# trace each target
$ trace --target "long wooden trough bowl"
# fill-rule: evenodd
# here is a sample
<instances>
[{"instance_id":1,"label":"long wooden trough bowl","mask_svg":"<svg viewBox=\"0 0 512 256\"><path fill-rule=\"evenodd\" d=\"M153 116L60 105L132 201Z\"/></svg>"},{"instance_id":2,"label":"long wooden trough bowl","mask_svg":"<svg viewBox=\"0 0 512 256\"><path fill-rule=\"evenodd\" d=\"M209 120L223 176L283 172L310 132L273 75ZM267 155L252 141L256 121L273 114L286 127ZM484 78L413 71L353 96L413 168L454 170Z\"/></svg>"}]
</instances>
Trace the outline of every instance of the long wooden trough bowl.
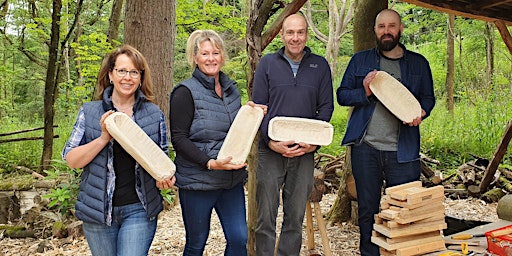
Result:
<instances>
[{"instance_id":1,"label":"long wooden trough bowl","mask_svg":"<svg viewBox=\"0 0 512 256\"><path fill-rule=\"evenodd\" d=\"M272 140L281 141L288 141L292 140L297 143L301 142L314 145L319 145L324 146L329 145L332 141L334 127L329 123L324 121L306 118L288 117L274 117L269 121L268 135Z\"/></svg>"},{"instance_id":2,"label":"long wooden trough bowl","mask_svg":"<svg viewBox=\"0 0 512 256\"><path fill-rule=\"evenodd\" d=\"M244 105L239 110L230 128L218 154L217 159L222 159L232 156L231 164L241 164L245 162L249 153L255 137L264 116L262 108Z\"/></svg>"},{"instance_id":3,"label":"long wooden trough bowl","mask_svg":"<svg viewBox=\"0 0 512 256\"><path fill-rule=\"evenodd\" d=\"M396 116L400 120L408 123L412 122L414 118L421 116L421 107L419 102L409 90L400 82L386 72L382 71L378 71L378 73L370 84L370 88L373 93L388 110Z\"/></svg>"},{"instance_id":4,"label":"long wooden trough bowl","mask_svg":"<svg viewBox=\"0 0 512 256\"><path fill-rule=\"evenodd\" d=\"M158 145L126 114L119 112L115 112L105 119L106 128L112 136L155 180L160 181L170 178L174 175L176 169L175 165L172 161Z\"/></svg>"}]
</instances>

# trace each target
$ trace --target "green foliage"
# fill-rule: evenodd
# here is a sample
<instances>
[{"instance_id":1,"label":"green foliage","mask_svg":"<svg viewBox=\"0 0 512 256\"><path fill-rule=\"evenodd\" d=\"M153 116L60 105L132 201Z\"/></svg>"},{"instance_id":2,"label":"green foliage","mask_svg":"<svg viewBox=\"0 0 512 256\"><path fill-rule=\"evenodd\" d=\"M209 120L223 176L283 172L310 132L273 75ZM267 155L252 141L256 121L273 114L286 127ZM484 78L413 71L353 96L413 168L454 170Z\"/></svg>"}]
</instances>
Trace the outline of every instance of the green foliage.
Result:
<instances>
[{"instance_id":1,"label":"green foliage","mask_svg":"<svg viewBox=\"0 0 512 256\"><path fill-rule=\"evenodd\" d=\"M501 93L497 94L495 98L491 100L483 98L474 99L470 101L459 102L456 107L453 116L446 112L445 103L441 101L437 105L429 118L424 121L421 126L422 138L422 152L423 152L441 161L446 169L454 168L474 158L473 155L490 159L503 136L504 128L511 119L509 108L512 109L512 103L507 100L511 92L510 89L504 89ZM503 163L509 165L512 161L512 156L505 156ZM500 101L500 105L495 103Z\"/></svg>"},{"instance_id":2,"label":"green foliage","mask_svg":"<svg viewBox=\"0 0 512 256\"><path fill-rule=\"evenodd\" d=\"M56 209L63 215L69 214L69 210L73 209L76 202L79 190L80 174L81 172L74 169L69 168L64 161L54 161L58 167L53 170L47 170L43 171L48 175L44 178L46 179L55 180L59 182L56 188L50 189L49 193L41 196L50 200L49 207L52 208L52 207Z\"/></svg>"},{"instance_id":3,"label":"green foliage","mask_svg":"<svg viewBox=\"0 0 512 256\"><path fill-rule=\"evenodd\" d=\"M160 190L160 193L165 201L171 205L174 205L175 200L176 196L175 191L171 189L163 189L165 190Z\"/></svg>"}]
</instances>

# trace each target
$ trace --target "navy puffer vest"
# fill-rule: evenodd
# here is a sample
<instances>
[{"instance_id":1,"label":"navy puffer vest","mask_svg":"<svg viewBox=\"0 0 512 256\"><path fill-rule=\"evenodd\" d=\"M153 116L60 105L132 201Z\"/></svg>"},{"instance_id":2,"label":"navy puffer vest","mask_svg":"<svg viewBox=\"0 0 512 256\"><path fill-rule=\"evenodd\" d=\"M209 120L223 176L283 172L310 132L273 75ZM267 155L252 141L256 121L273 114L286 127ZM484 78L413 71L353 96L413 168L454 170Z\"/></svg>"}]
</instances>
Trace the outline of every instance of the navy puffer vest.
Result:
<instances>
[{"instance_id":1,"label":"navy puffer vest","mask_svg":"<svg viewBox=\"0 0 512 256\"><path fill-rule=\"evenodd\" d=\"M186 86L191 92L194 102L195 109L194 114L194 118L190 129L189 138L197 147L207 154L213 159L216 159L219 151L241 105L241 98L237 88L236 83L221 72L219 77L222 88L222 98L218 97L214 90L215 82L213 78L206 76L196 68L191 78L180 83L176 88L180 86ZM227 171L219 170L211 171L199 164L188 160L176 151L175 163L177 168L176 177L176 184L179 188L191 190L204 190L227 189L231 188L244 181L247 176L245 168L237 171Z\"/></svg>"},{"instance_id":2,"label":"navy puffer vest","mask_svg":"<svg viewBox=\"0 0 512 256\"><path fill-rule=\"evenodd\" d=\"M107 165L108 158L112 158L113 146L112 140L88 165L83 168L78 199L75 206L76 210L76 216L84 222L111 225L112 197L113 193L106 193L114 187L113 177L115 178L114 170L108 170ZM135 169L136 179L136 188L140 199L146 211L146 215L148 219L153 219L163 210L162 197L159 190L156 186L156 182L141 166L137 164ZM136 104L134 108L134 117L135 121L149 136L155 143L160 144L160 121L163 114L155 104L145 101L145 96L139 91L137 91ZM86 124L83 144L88 143L101 135L100 118L107 111L113 109L110 97L112 90L111 86L105 92L103 101L86 102L83 106Z\"/></svg>"}]
</instances>

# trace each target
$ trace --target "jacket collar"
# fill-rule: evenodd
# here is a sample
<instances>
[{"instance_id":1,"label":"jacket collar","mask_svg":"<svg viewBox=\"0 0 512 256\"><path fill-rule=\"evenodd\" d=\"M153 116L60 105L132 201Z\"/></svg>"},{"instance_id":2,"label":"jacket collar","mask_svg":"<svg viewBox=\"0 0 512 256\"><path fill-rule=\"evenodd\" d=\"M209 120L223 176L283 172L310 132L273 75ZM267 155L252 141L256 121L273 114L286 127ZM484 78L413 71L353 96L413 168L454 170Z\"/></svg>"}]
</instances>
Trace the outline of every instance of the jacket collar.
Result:
<instances>
[{"instance_id":1,"label":"jacket collar","mask_svg":"<svg viewBox=\"0 0 512 256\"><path fill-rule=\"evenodd\" d=\"M301 58L304 59L310 55L311 53L311 49L307 46L305 46L304 51L304 56ZM284 54L285 56L284 50L285 52L285 48L283 45L283 47L279 49L278 53L281 57L285 58L285 57Z\"/></svg>"},{"instance_id":2,"label":"jacket collar","mask_svg":"<svg viewBox=\"0 0 512 256\"><path fill-rule=\"evenodd\" d=\"M215 86L215 79L206 75L196 67L192 75L193 77L199 81L202 85L208 89L213 90L214 90ZM219 73L219 79L221 86L223 90L230 86L230 84L234 82L230 79L229 79L227 75L221 71Z\"/></svg>"},{"instance_id":3,"label":"jacket collar","mask_svg":"<svg viewBox=\"0 0 512 256\"><path fill-rule=\"evenodd\" d=\"M111 85L104 90L102 104L104 111L114 110L115 109L113 105L112 98L113 88L115 88ZM146 96L144 95L140 89L137 89L135 93L135 101L134 108L135 110L140 108L141 104L146 100Z\"/></svg>"}]
</instances>

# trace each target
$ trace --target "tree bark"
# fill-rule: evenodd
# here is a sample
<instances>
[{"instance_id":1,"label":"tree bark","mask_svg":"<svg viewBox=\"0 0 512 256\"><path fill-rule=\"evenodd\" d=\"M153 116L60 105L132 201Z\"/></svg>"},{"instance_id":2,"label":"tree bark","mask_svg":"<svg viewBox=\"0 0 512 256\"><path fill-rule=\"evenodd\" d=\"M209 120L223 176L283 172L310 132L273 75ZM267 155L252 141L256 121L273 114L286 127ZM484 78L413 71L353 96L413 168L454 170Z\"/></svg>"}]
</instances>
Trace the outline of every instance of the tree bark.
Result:
<instances>
[{"instance_id":1,"label":"tree bark","mask_svg":"<svg viewBox=\"0 0 512 256\"><path fill-rule=\"evenodd\" d=\"M111 15L110 13L109 21L109 25L107 35L107 41L114 47L118 46L117 45L116 41L118 40L119 31L119 27L121 22L121 16L123 4L124 0L114 0L112 6Z\"/></svg>"},{"instance_id":2,"label":"tree bark","mask_svg":"<svg viewBox=\"0 0 512 256\"><path fill-rule=\"evenodd\" d=\"M163 112L165 116L169 116L169 95L172 88L173 72L175 31L175 0L153 0L149 1L127 0L126 5L124 40L126 44L129 44L136 48L146 57L149 66L151 70L155 96L157 104ZM166 123L169 128L168 117Z\"/></svg>"},{"instance_id":3,"label":"tree bark","mask_svg":"<svg viewBox=\"0 0 512 256\"><path fill-rule=\"evenodd\" d=\"M341 39L346 32L347 27L354 15L355 1L345 0L341 0L341 5L339 8L336 0L329 0L328 9L326 11L329 15L329 34L327 35L323 34L319 29L317 29L313 21L312 16L311 4L308 0L306 4L306 17L309 25L316 38L325 43L326 43L326 55L325 57L329 63L332 74L336 73L337 67L337 61L339 50L339 46L341 43Z\"/></svg>"},{"instance_id":4,"label":"tree bark","mask_svg":"<svg viewBox=\"0 0 512 256\"><path fill-rule=\"evenodd\" d=\"M57 61L58 60L58 56L60 33L60 24L62 4L62 0L53 0L52 5L53 5L52 14L52 22L50 38L49 53L48 63L45 84L44 109L44 131L43 148L41 160L40 171L48 169L53 152L53 139L54 135L53 126L55 109L54 111L54 105L56 98L58 84L56 80L57 70L60 65Z\"/></svg>"},{"instance_id":5,"label":"tree bark","mask_svg":"<svg viewBox=\"0 0 512 256\"><path fill-rule=\"evenodd\" d=\"M53 138L55 137L53 129L54 123L55 106L54 106L57 96L60 73L60 68L64 60L63 51L73 32L77 25L80 16L83 0L79 0L76 5L75 18L73 22L69 27L62 41L60 41L60 26L61 19L62 1L60 0L53 0L52 5L52 23L50 37L49 54L45 84L44 109L44 128L43 149L39 171L47 170L49 167L53 152ZM59 50L59 40L60 42L60 51Z\"/></svg>"},{"instance_id":6,"label":"tree bark","mask_svg":"<svg viewBox=\"0 0 512 256\"><path fill-rule=\"evenodd\" d=\"M448 14L448 18L447 23L448 23L447 32L447 67L446 84L445 82L447 96L446 97L447 104L447 108L450 114L453 115L454 107L454 64L455 66L454 57L454 40L455 32L454 34L455 24L455 15L451 14Z\"/></svg>"},{"instance_id":7,"label":"tree bark","mask_svg":"<svg viewBox=\"0 0 512 256\"><path fill-rule=\"evenodd\" d=\"M485 25L484 35L485 40L486 52L486 63L487 61L486 70L486 78L485 76L486 81L485 81L488 89L492 89L492 79L494 71L494 27L492 23L486 22Z\"/></svg>"},{"instance_id":8,"label":"tree bark","mask_svg":"<svg viewBox=\"0 0 512 256\"><path fill-rule=\"evenodd\" d=\"M356 1L357 6L356 7L354 16L353 29L354 52L369 49L376 45L375 38L374 29L373 31L376 15L382 10L388 8L388 1L380 0L366 0L364 1Z\"/></svg>"}]
</instances>

